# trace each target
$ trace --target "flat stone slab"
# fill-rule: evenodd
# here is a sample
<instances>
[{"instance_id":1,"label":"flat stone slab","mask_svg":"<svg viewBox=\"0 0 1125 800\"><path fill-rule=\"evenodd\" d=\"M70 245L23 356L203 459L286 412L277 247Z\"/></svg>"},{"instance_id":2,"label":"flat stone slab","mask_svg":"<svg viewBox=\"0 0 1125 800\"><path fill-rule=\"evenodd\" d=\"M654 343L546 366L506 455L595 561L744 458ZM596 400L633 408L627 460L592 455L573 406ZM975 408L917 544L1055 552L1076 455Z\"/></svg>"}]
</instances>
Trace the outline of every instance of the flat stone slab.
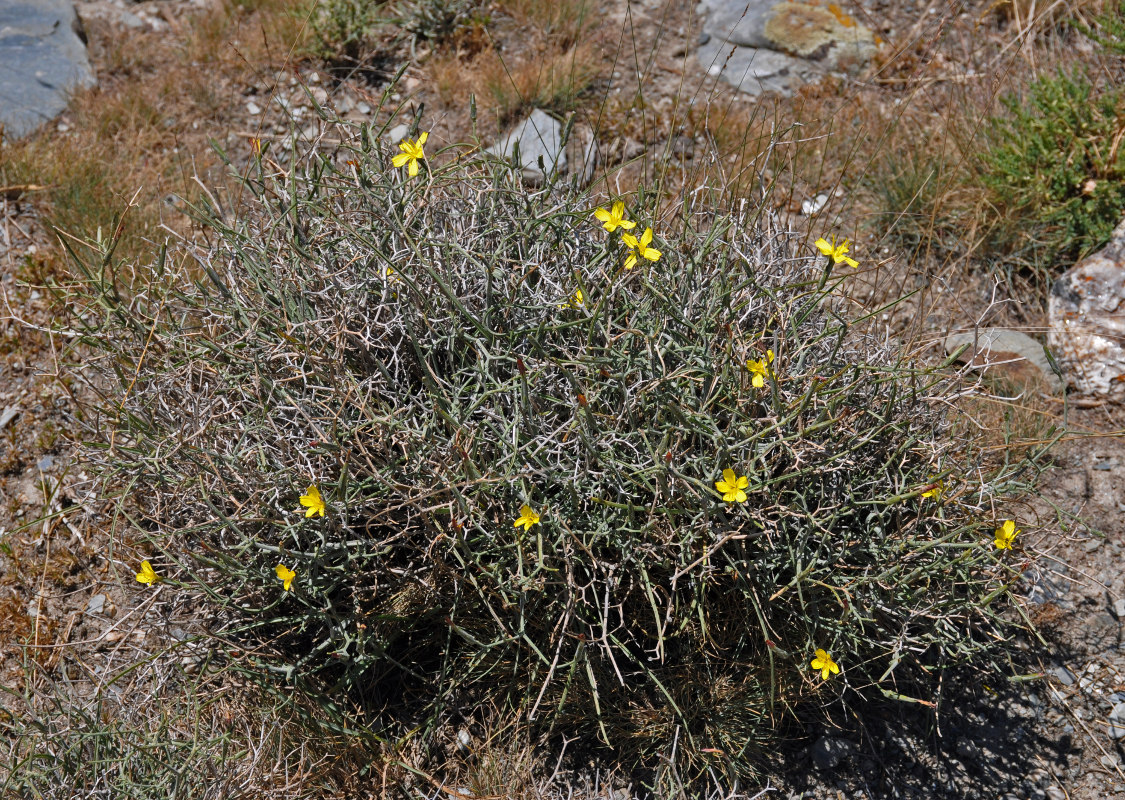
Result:
<instances>
[{"instance_id":1,"label":"flat stone slab","mask_svg":"<svg viewBox=\"0 0 1125 800\"><path fill-rule=\"evenodd\" d=\"M837 4L823 4L817 0L794 2L783 0L705 0L698 8L705 15L702 42L696 56L704 69L743 91L756 95L768 91L789 95L802 85L830 73L852 73L863 67L876 52L878 44L874 33L847 14Z\"/></svg>"},{"instance_id":2,"label":"flat stone slab","mask_svg":"<svg viewBox=\"0 0 1125 800\"><path fill-rule=\"evenodd\" d=\"M21 139L65 110L72 91L93 86L96 81L89 61L78 18L70 0L0 0L0 121L7 139Z\"/></svg>"},{"instance_id":3,"label":"flat stone slab","mask_svg":"<svg viewBox=\"0 0 1125 800\"><path fill-rule=\"evenodd\" d=\"M946 338L945 347L947 353L953 353L963 346L967 347L958 359L983 373L990 372L997 373L1024 385L1033 385L1038 382L1043 382L1052 390L1057 391L1063 388L1062 382L1051 366L1042 344L1026 334L1003 328L983 328L973 331L953 333Z\"/></svg>"}]
</instances>

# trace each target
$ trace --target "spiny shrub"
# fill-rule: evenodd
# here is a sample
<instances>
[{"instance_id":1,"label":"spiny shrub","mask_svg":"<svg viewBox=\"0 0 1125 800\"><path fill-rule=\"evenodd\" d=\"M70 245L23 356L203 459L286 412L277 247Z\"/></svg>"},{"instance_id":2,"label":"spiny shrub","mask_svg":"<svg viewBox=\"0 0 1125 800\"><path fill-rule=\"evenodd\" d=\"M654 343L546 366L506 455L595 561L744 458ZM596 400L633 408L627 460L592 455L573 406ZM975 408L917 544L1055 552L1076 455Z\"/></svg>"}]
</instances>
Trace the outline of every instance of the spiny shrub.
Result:
<instances>
[{"instance_id":1,"label":"spiny shrub","mask_svg":"<svg viewBox=\"0 0 1125 800\"><path fill-rule=\"evenodd\" d=\"M948 438L952 378L905 362L893 346L847 322L832 291L837 281L793 234L688 202L657 220L642 196L625 215L657 233L636 266L627 270L619 231L609 236L593 219L590 198L557 185L530 191L507 164L438 155L412 179L365 128L360 142L330 153L313 147L283 172L259 166L244 183L250 200L234 214L210 209L212 244L142 268L87 266L89 345L107 349L115 388L85 419L103 443L86 451L107 486L126 486L121 507L163 579L195 588L225 637L245 640L267 669L344 706L357 705L384 731L431 733L441 720L485 705L507 709L545 732L611 749L628 767L656 769L672 761L686 778L713 767L747 775L792 709L922 690L936 669L969 662L995 666L1011 630L1004 596L1019 573L1010 551L993 548L994 503L1023 485L1027 462L985 468L968 442ZM841 668L838 674L810 667L820 648Z\"/></svg>"},{"instance_id":2,"label":"spiny shrub","mask_svg":"<svg viewBox=\"0 0 1125 800\"><path fill-rule=\"evenodd\" d=\"M994 246L1012 257L1014 264L1048 277L1107 241L1125 206L1125 154L1120 146L1120 121L1125 115L1125 96L1120 89L1095 88L1081 72L1068 74L1062 72L1035 80L1024 98L1011 94L1003 100L1008 115L992 119L990 144L981 157L983 183L995 210Z\"/></svg>"}]
</instances>

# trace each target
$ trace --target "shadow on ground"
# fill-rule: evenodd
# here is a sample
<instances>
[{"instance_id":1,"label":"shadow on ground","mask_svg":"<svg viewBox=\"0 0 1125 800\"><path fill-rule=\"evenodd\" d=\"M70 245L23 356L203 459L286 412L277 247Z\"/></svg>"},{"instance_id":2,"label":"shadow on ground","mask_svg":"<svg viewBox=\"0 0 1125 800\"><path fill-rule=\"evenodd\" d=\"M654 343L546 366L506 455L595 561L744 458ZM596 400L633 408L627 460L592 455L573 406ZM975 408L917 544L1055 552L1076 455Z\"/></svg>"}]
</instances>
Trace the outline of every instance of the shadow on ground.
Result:
<instances>
[{"instance_id":1,"label":"shadow on ground","mask_svg":"<svg viewBox=\"0 0 1125 800\"><path fill-rule=\"evenodd\" d=\"M773 783L781 789L780 797L835 798L840 790L846 798L1035 798L1049 797L1044 789L1055 784L1052 774L1063 774L1079 752L1069 732L1052 733L1044 723L1045 705L1041 685L1030 689L1020 684L990 686L972 674L946 675L936 710L916 703L893 701L865 705L861 712L837 710L837 720L807 725L805 738L779 751L777 761L770 770Z\"/></svg>"}]
</instances>

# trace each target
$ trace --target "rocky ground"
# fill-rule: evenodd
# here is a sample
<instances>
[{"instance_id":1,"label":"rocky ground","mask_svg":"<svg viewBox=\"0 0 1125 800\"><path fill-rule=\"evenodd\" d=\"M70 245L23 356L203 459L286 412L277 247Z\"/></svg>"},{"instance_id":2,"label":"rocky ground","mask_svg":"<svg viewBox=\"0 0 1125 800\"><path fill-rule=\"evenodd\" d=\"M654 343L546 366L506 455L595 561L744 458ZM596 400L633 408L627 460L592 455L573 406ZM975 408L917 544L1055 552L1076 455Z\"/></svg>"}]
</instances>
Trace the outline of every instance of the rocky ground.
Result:
<instances>
[{"instance_id":1,"label":"rocky ground","mask_svg":"<svg viewBox=\"0 0 1125 800\"><path fill-rule=\"evenodd\" d=\"M1044 641L1013 642L1013 671L1024 679L986 684L969 673L946 678L935 708L897 703L860 712L841 707L830 722L811 722L769 769L769 786L780 797L834 798L1125 798L1125 573L1122 556L1125 539L1125 408L1111 401L1077 409L1032 393L1013 402L1067 426L1068 433L1054 451L1052 468L1041 477L1042 496L1017 510L1027 562L1022 609L1037 624ZM109 503L90 494L89 481L71 457L79 406L88 387L67 375L80 359L66 331L51 333L57 309L44 285L49 278L47 253L57 246L44 223L33 187L0 187L0 621L0 683L18 696L71 680L126 693L144 682L110 681L143 659L170 652L165 661L189 672L199 657L191 649L192 617L171 591L145 592L132 578L138 552L107 537ZM641 121L628 115L602 128L597 168L629 186L663 157L689 167L707 161L708 129L675 112L677 97L750 112L764 101L734 93L691 56L703 25L690 2L610 2L593 41L622 62L592 83L590 92L623 102L642 89L655 116L670 124L646 132ZM345 119L367 121L377 106L382 87L365 79L340 79L312 62L281 72L258 65L235 74L212 75L215 116L203 122L176 119L174 140L163 144L199 157L200 174L220 175L205 157L208 139L219 141L236 164L247 159L255 136L282 145L288 135L323 136L315 105L331 106ZM972 37L982 24L1001 26L982 3L950 14L944 5L866 1L852 10L885 40L903 43L901 60L856 88L874 101L892 105L902 86L894 82L942 32L941 43L916 72L940 82L958 73L957 53L983 59ZM172 50L187 37L206 0L84 0L76 5L87 29L95 72L104 83L148 78L122 69L122 38ZM399 113L383 121L389 126L409 124L423 103L438 146L470 135L468 109L456 91L444 102L424 61L406 70ZM952 300L937 299L888 325L921 341L940 342L951 327L963 327L990 304L987 285ZM824 174L822 182L801 184L780 200L776 210L797 227L864 216L835 190L837 176ZM889 285L908 286L925 267L904 268L881 243L860 232L859 253L888 271L866 299L877 300ZM1032 302L1016 312L1000 310L991 324L1019 324L1031 332L1044 322ZM844 105L838 87L803 92L793 103L836 110ZM189 229L176 210L183 201L170 196L166 224L181 234ZM78 123L68 111L51 124L60 136ZM482 123L482 137L494 138L502 127L500 118ZM825 208L815 219L809 202Z\"/></svg>"}]
</instances>

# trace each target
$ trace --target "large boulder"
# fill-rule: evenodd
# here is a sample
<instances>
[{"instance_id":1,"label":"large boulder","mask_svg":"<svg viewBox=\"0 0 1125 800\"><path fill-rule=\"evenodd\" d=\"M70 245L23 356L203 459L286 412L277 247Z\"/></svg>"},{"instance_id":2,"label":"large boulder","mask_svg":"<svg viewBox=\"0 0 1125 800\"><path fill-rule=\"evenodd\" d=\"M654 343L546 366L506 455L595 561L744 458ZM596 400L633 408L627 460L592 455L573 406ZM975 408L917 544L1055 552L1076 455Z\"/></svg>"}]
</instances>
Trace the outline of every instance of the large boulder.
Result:
<instances>
[{"instance_id":1,"label":"large boulder","mask_svg":"<svg viewBox=\"0 0 1125 800\"><path fill-rule=\"evenodd\" d=\"M1049 300L1049 343L1065 373L1068 383L1081 393L1119 398L1125 395L1125 220L1114 231L1109 242L1103 249L1079 262L1054 282Z\"/></svg>"},{"instance_id":2,"label":"large boulder","mask_svg":"<svg viewBox=\"0 0 1125 800\"><path fill-rule=\"evenodd\" d=\"M0 121L7 139L23 137L64 111L72 91L94 85L95 79L87 54L83 33L71 0L0 0Z\"/></svg>"},{"instance_id":3,"label":"large boulder","mask_svg":"<svg viewBox=\"0 0 1125 800\"><path fill-rule=\"evenodd\" d=\"M698 9L707 16L703 26L703 42L697 52L698 61L708 72L751 94L773 91L789 95L801 85L829 73L858 71L876 53L877 43L874 33L847 14L837 4L822 4L817 0L794 2L771 0L705 0Z\"/></svg>"}]
</instances>

